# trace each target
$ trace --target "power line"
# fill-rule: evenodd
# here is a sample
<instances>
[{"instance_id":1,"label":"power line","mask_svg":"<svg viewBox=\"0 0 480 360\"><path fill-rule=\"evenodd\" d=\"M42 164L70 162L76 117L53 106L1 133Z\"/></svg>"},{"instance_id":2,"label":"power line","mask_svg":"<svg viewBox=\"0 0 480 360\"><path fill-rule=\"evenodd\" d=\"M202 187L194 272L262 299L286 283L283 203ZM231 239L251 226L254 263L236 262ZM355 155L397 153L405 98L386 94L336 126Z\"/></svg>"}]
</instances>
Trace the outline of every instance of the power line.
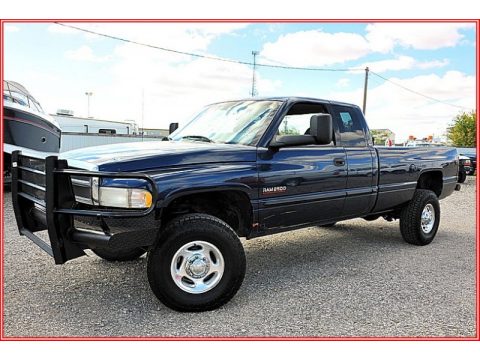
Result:
<instances>
[{"instance_id":1,"label":"power line","mask_svg":"<svg viewBox=\"0 0 480 360\"><path fill-rule=\"evenodd\" d=\"M158 46L127 39L116 36L101 33L91 30L71 25L58 22L54 22L55 24L99 36L104 37L123 42L130 43L163 51L200 58L212 60L251 66L255 63L252 62L223 58L177 50ZM355 68L322 68L300 67L257 63L256 63L254 64L257 67L276 68L281 69L295 70L318 71L344 72L357 71L362 71L365 69Z\"/></svg>"},{"instance_id":2,"label":"power line","mask_svg":"<svg viewBox=\"0 0 480 360\"><path fill-rule=\"evenodd\" d=\"M462 109L469 110L469 108L462 106L454 104L441 100L432 97L406 87L389 79L382 76L370 70L370 73L377 76L385 81L389 82L396 86L401 88L404 90L423 97L433 101L454 107L460 108Z\"/></svg>"},{"instance_id":3,"label":"power line","mask_svg":"<svg viewBox=\"0 0 480 360\"><path fill-rule=\"evenodd\" d=\"M323 68L301 67L256 63L256 61L252 62L223 58L177 50L140 42L102 33L68 24L58 22L54 22L55 24L80 31L107 38L150 48L163 51L168 52L216 61L259 67L293 70L315 71L334 72L341 72L364 71L366 69L358 68ZM370 73L404 90L436 102L463 109L469 110L469 108L451 103L431 97L406 87L382 76L377 73L370 70Z\"/></svg>"}]
</instances>

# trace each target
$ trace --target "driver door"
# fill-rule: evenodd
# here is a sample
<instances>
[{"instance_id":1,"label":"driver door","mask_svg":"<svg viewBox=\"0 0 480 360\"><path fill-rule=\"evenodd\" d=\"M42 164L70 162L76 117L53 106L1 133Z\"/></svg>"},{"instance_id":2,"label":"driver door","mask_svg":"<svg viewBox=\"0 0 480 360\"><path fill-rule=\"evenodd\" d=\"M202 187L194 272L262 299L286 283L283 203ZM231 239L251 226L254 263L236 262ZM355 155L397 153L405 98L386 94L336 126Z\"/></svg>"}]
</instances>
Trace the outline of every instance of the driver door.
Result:
<instances>
[{"instance_id":1,"label":"driver door","mask_svg":"<svg viewBox=\"0 0 480 360\"><path fill-rule=\"evenodd\" d=\"M335 146L335 140L327 145L304 145L278 148L259 149L258 157L259 191L259 220L267 232L274 232L281 231L286 228L307 224L332 222L341 217L346 195L346 184L347 180L346 157L344 148ZM310 117L315 114L328 112L322 104L295 104L279 124L277 135L301 135L309 133Z\"/></svg>"}]
</instances>

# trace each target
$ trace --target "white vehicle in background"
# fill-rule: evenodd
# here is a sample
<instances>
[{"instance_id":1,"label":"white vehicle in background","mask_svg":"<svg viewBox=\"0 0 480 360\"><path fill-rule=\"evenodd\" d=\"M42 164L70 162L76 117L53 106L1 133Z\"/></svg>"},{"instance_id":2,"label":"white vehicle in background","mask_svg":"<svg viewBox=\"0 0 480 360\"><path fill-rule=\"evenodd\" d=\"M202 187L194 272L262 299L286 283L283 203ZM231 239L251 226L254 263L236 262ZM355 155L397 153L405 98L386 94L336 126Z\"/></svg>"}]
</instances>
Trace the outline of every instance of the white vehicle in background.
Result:
<instances>
[{"instance_id":1,"label":"white vehicle in background","mask_svg":"<svg viewBox=\"0 0 480 360\"><path fill-rule=\"evenodd\" d=\"M404 146L407 147L428 147L433 146L432 143L426 141L420 140L410 140L406 142Z\"/></svg>"},{"instance_id":2,"label":"white vehicle in background","mask_svg":"<svg viewBox=\"0 0 480 360\"><path fill-rule=\"evenodd\" d=\"M74 116L73 110L59 109L56 113L51 116L58 122L63 133L79 133L102 134L112 134L135 135L139 133L138 126L134 120L117 121L93 118L94 117L82 117Z\"/></svg>"}]
</instances>

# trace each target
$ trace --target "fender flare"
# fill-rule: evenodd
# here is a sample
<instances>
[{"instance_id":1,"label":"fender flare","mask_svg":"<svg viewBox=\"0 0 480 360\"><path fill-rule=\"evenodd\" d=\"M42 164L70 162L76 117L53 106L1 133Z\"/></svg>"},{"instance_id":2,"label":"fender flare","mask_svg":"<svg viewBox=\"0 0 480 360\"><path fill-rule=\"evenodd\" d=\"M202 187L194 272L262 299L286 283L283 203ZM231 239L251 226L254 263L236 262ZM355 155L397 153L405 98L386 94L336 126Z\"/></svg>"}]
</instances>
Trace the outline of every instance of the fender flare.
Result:
<instances>
[{"instance_id":1,"label":"fender flare","mask_svg":"<svg viewBox=\"0 0 480 360\"><path fill-rule=\"evenodd\" d=\"M181 188L173 191L169 193L161 200L157 202L156 209L162 209L167 207L176 199L188 195L204 193L208 192L231 191L239 191L245 194L251 202L251 199L248 192L254 190L247 185L239 183L232 183L230 184L210 184L207 186L198 186L190 188Z\"/></svg>"}]
</instances>

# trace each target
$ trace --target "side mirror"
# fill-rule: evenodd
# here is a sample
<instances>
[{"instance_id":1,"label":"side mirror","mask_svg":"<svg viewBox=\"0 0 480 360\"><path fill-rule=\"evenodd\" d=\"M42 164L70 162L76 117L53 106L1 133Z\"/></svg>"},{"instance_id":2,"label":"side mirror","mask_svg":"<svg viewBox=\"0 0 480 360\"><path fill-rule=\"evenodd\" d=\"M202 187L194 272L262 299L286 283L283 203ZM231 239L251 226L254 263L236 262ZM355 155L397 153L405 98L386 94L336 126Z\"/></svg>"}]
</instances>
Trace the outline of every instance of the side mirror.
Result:
<instances>
[{"instance_id":1,"label":"side mirror","mask_svg":"<svg viewBox=\"0 0 480 360\"><path fill-rule=\"evenodd\" d=\"M332 118L330 114L325 114L321 114L313 115L310 119L310 134L316 139L316 143L322 145L330 144L332 140L333 127L332 122Z\"/></svg>"},{"instance_id":2,"label":"side mirror","mask_svg":"<svg viewBox=\"0 0 480 360\"><path fill-rule=\"evenodd\" d=\"M170 123L169 128L169 134L171 134L176 130L178 129L179 125L179 123Z\"/></svg>"}]
</instances>

